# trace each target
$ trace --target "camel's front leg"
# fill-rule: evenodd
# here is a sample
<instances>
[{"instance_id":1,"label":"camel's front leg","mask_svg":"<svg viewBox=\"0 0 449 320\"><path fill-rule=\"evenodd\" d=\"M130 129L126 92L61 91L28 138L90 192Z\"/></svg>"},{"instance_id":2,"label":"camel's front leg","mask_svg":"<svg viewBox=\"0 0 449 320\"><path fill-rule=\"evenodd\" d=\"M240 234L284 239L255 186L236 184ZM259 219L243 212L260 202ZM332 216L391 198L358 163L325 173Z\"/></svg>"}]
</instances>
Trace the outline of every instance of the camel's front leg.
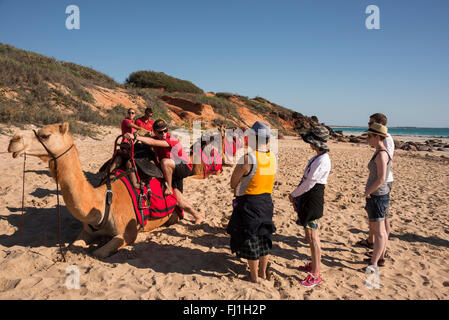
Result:
<instances>
[{"instance_id":1,"label":"camel's front leg","mask_svg":"<svg viewBox=\"0 0 449 320\"><path fill-rule=\"evenodd\" d=\"M97 237L93 234L88 232L83 228L79 234L76 239L70 246L80 247L85 249L88 248L89 244Z\"/></svg>"},{"instance_id":2,"label":"camel's front leg","mask_svg":"<svg viewBox=\"0 0 449 320\"><path fill-rule=\"evenodd\" d=\"M123 235L118 235L113 237L110 241L100 248L94 251L93 255L98 258L105 258L109 256L113 253L122 248L126 246L127 244L125 240Z\"/></svg>"}]
</instances>

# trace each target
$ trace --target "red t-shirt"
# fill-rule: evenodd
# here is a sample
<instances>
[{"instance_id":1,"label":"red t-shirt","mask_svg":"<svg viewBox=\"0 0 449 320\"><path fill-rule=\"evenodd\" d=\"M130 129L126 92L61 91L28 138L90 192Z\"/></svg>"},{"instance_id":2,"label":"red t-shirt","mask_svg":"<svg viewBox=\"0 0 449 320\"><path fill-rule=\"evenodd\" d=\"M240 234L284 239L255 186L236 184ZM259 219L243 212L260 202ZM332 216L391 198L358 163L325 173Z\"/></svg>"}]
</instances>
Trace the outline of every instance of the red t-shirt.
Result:
<instances>
[{"instance_id":1,"label":"red t-shirt","mask_svg":"<svg viewBox=\"0 0 449 320\"><path fill-rule=\"evenodd\" d=\"M191 169L194 168L190 162L190 158L184 150L181 143L173 137L172 138L168 132L165 139L169 145L169 147L154 147L154 150L159 161L159 163L162 159L167 158L174 160L176 165L180 164L181 162L184 163ZM153 135L152 139L157 139L157 137Z\"/></svg>"},{"instance_id":2,"label":"red t-shirt","mask_svg":"<svg viewBox=\"0 0 449 320\"><path fill-rule=\"evenodd\" d=\"M121 125L122 135L126 134L124 133L130 133L132 134L137 130L129 126L130 123L134 123L134 121L127 118L126 118L122 121ZM127 142L129 141L125 138L124 137L123 142Z\"/></svg>"},{"instance_id":3,"label":"red t-shirt","mask_svg":"<svg viewBox=\"0 0 449 320\"><path fill-rule=\"evenodd\" d=\"M136 125L149 131L153 131L153 124L154 122L150 119L149 118L147 122L144 118L145 117L141 117L136 120Z\"/></svg>"}]
</instances>

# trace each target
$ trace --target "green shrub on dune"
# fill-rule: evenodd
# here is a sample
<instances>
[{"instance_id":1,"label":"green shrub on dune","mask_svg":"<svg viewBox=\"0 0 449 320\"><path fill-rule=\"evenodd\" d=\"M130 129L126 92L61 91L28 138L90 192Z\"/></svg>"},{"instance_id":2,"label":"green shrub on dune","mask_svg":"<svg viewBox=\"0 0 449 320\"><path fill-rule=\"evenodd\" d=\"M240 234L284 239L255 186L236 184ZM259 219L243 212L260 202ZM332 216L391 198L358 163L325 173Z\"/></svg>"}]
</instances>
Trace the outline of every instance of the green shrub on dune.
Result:
<instances>
[{"instance_id":1,"label":"green shrub on dune","mask_svg":"<svg viewBox=\"0 0 449 320\"><path fill-rule=\"evenodd\" d=\"M0 74L0 84L6 86L14 86L24 84L32 84L36 85L42 81L47 81L53 83L59 83L73 90L77 91L78 88L73 88L74 84L82 85L86 87L91 87L96 85L110 88L114 88L121 85L115 81L110 77L93 69L78 65L70 62L58 61L54 58L23 50L18 49L11 46L0 43L0 63L2 67Z\"/></svg>"},{"instance_id":2,"label":"green shrub on dune","mask_svg":"<svg viewBox=\"0 0 449 320\"><path fill-rule=\"evenodd\" d=\"M203 90L199 88L189 81L180 79L173 77L169 76L162 72L146 71L137 71L130 74L128 78L126 79L126 83L128 86L142 88L162 88L166 91L171 92L179 92L196 93L198 94L203 93Z\"/></svg>"},{"instance_id":3,"label":"green shrub on dune","mask_svg":"<svg viewBox=\"0 0 449 320\"><path fill-rule=\"evenodd\" d=\"M214 95L217 97L227 99L231 97L235 96L235 94L227 92L218 92Z\"/></svg>"}]
</instances>

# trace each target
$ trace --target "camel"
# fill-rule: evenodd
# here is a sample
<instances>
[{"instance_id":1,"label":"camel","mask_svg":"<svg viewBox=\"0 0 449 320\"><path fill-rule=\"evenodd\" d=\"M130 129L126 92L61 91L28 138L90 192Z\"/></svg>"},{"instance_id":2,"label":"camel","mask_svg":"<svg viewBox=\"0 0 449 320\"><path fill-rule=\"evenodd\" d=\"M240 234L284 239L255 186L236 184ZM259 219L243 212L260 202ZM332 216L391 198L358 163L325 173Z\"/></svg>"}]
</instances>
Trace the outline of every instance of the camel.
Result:
<instances>
[{"instance_id":1,"label":"camel","mask_svg":"<svg viewBox=\"0 0 449 320\"><path fill-rule=\"evenodd\" d=\"M219 129L222 139L221 146L223 157L222 162L223 160L223 166L232 166L234 165L229 157L233 157L237 154L233 154L232 150L227 150L226 145L226 130L228 129L223 126L220 126ZM229 130L234 130L238 129L242 130L241 133L243 136L246 129L244 128L232 127L234 128L229 128ZM246 148L245 144L241 145L239 145L238 148Z\"/></svg>"},{"instance_id":2,"label":"camel","mask_svg":"<svg viewBox=\"0 0 449 320\"><path fill-rule=\"evenodd\" d=\"M95 188L88 182L82 170L77 149L69 132L69 123L49 124L34 134L22 135L17 133L10 141L8 150L14 158L24 153L28 155L37 157L44 161L49 163L49 170L52 177L56 178L55 161L57 161L57 177L66 206L74 218L82 222L83 228L71 246L86 248L96 238L100 236L109 236L113 238L103 246L93 252L94 257L104 258L124 247L135 242L138 232L143 231L147 232L162 226L168 226L180 221L180 217L175 212L168 216L148 221L144 229L140 229L129 194L124 184L118 180L111 183L111 190L113 194L108 220L102 221L105 215L106 195L107 185L104 184ZM45 146L47 151L36 137L36 134ZM52 159L52 153L57 160ZM100 226L99 231L94 228Z\"/></svg>"},{"instance_id":3,"label":"camel","mask_svg":"<svg viewBox=\"0 0 449 320\"><path fill-rule=\"evenodd\" d=\"M224 152L224 137L220 128L220 135L214 134L208 139L204 139L203 136L196 142L190 147L190 161L193 165L192 172L192 176L189 178L200 179L205 179L206 175L204 171L204 162L202 157L200 157L200 162L194 163L194 159L193 155L195 146L200 146L201 150L209 154L214 146L214 141L220 137L221 141L218 145L220 145L221 151L224 156L223 150ZM212 174L217 175L222 174L222 170ZM223 158L221 160L223 163Z\"/></svg>"}]
</instances>

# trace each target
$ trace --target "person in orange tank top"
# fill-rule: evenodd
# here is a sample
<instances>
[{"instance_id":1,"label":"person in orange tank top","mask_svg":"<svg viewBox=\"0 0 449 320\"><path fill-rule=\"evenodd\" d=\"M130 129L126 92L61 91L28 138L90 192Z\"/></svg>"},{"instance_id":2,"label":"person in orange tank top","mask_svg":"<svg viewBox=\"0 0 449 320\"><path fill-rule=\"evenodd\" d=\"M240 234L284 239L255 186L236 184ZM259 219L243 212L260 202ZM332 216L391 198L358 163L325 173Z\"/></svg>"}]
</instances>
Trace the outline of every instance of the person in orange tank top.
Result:
<instances>
[{"instance_id":1,"label":"person in orange tank top","mask_svg":"<svg viewBox=\"0 0 449 320\"><path fill-rule=\"evenodd\" d=\"M270 250L272 246L271 235L276 229L272 220L274 208L271 195L273 189L276 164L276 158L268 149L270 134L269 125L258 121L252 127L252 134L257 134L256 146L251 146L255 150L246 154L240 159L233 172L230 183L236 197L233 202L233 212L226 230L231 237L230 242L231 252L235 252L238 257L247 259L250 271L249 280L254 283L258 282L258 278L269 279L270 275L268 263Z\"/></svg>"}]
</instances>

